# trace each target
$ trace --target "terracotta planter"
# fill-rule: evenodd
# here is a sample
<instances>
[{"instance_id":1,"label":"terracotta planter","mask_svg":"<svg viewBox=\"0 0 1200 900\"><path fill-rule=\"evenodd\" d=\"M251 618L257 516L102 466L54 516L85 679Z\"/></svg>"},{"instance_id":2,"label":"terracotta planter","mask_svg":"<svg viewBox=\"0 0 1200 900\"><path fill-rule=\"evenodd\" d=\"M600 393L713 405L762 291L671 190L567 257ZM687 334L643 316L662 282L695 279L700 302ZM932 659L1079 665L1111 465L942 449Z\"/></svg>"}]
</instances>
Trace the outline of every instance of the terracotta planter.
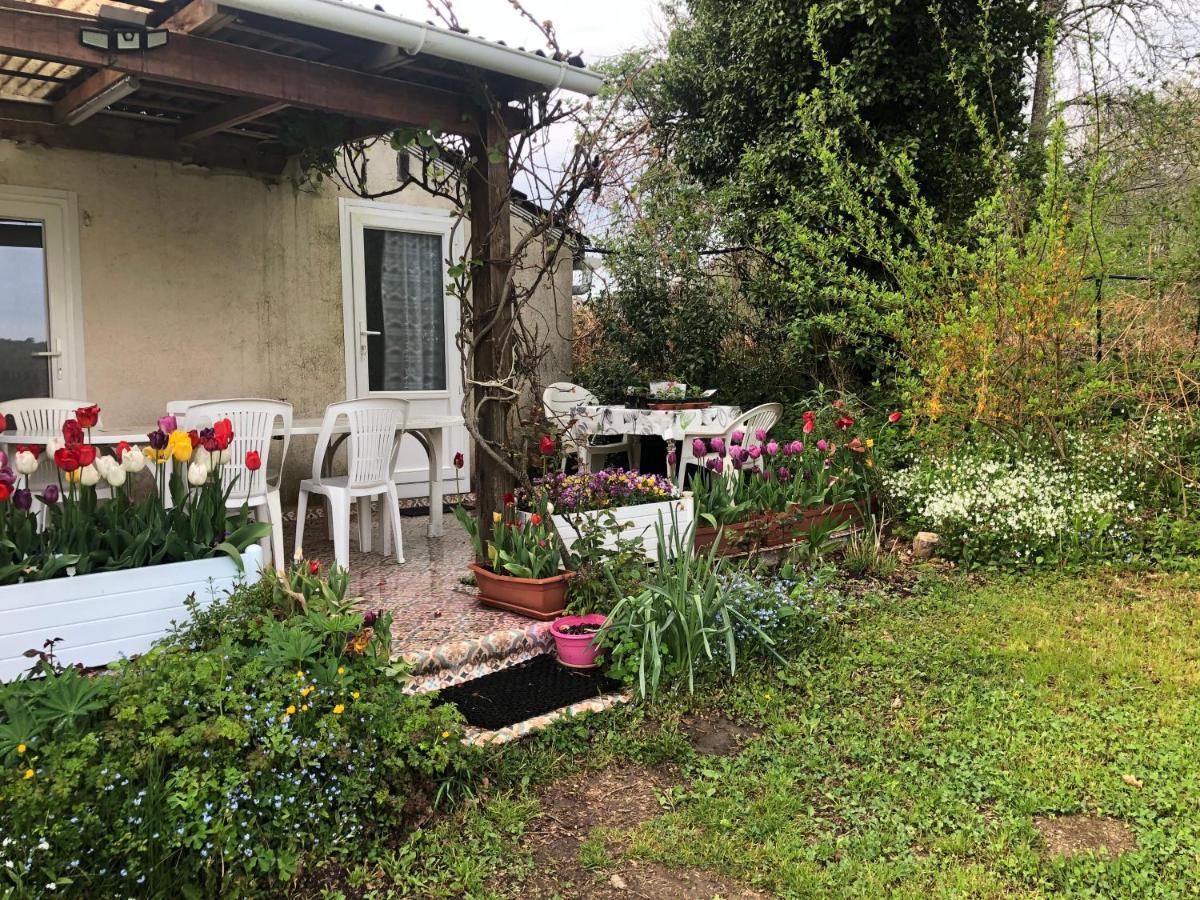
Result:
<instances>
[{"instance_id":1,"label":"terracotta planter","mask_svg":"<svg viewBox=\"0 0 1200 900\"><path fill-rule=\"evenodd\" d=\"M745 520L724 526L721 536L721 544L716 552L718 557L732 556L746 551L750 542L746 538L746 532L758 524L755 520ZM706 552L716 542L719 529L715 527L705 526L695 528L694 537L694 549L699 552Z\"/></svg>"},{"instance_id":2,"label":"terracotta planter","mask_svg":"<svg viewBox=\"0 0 1200 900\"><path fill-rule=\"evenodd\" d=\"M558 618L564 611L569 578L573 576L574 572L565 572L545 579L533 579L502 575L477 564L472 564L468 566L475 575L479 591L479 600L484 604L543 621L548 621Z\"/></svg>"},{"instance_id":3,"label":"terracotta planter","mask_svg":"<svg viewBox=\"0 0 1200 900\"><path fill-rule=\"evenodd\" d=\"M551 633L554 638L558 657L561 664L570 668L587 669L596 667L599 648L594 644L598 633L570 634L563 633L560 629L581 625L601 626L607 621L603 614L591 614L583 616L568 616L557 619L551 627Z\"/></svg>"},{"instance_id":4,"label":"terracotta planter","mask_svg":"<svg viewBox=\"0 0 1200 900\"><path fill-rule=\"evenodd\" d=\"M756 549L777 547L795 543L813 528L829 523L841 525L857 521L859 514L854 502L847 501L821 507L755 516L725 527L721 546L717 552L717 556L734 556ZM718 529L710 527L696 527L693 547L698 551L707 550L716 539Z\"/></svg>"}]
</instances>

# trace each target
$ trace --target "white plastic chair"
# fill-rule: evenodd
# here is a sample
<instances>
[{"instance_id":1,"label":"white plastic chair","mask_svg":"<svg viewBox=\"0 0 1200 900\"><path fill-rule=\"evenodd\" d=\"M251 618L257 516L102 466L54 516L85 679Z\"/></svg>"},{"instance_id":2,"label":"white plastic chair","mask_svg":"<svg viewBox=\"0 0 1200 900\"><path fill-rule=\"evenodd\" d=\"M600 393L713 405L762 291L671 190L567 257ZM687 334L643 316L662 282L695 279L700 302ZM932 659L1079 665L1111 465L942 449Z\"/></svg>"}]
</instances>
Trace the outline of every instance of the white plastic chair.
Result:
<instances>
[{"instance_id":1,"label":"white plastic chair","mask_svg":"<svg viewBox=\"0 0 1200 900\"><path fill-rule=\"evenodd\" d=\"M369 552L371 547L371 529L370 498L378 496L385 498L380 510L385 554L394 531L394 554L399 565L404 563L398 493L393 477L400 440L407 423L409 402L396 398L370 398L338 402L327 407L313 456L312 477L301 481L298 498L295 549L297 554L302 552L308 496L312 492L326 498L334 533L334 551L337 564L344 569L349 569L349 517L351 500L357 500L359 511L359 544L361 552ZM346 416L349 426L346 476L322 475L323 464L338 418Z\"/></svg>"},{"instance_id":2,"label":"white plastic chair","mask_svg":"<svg viewBox=\"0 0 1200 900\"><path fill-rule=\"evenodd\" d=\"M186 430L192 427L187 424L188 418L188 410L193 406L198 405L208 401L198 400L173 400L167 402L165 409L166 413L176 417L178 427Z\"/></svg>"},{"instance_id":3,"label":"white plastic chair","mask_svg":"<svg viewBox=\"0 0 1200 900\"><path fill-rule=\"evenodd\" d=\"M229 419L234 434L229 449L229 459L223 470L226 480L237 475L227 502L227 508L240 508L244 503L250 507L259 521L268 521L272 527L271 537L262 541L264 552L278 570L285 566L282 508L279 491L281 478L290 440L293 411L292 404L282 401L250 398L192 402L183 412L188 429L203 429L222 419ZM268 473L268 464L277 421L282 423L282 445L278 454L278 467L273 479ZM251 472L245 465L246 454L251 451L258 451L261 462L260 468ZM178 417L180 412L171 412Z\"/></svg>"},{"instance_id":4,"label":"white plastic chair","mask_svg":"<svg viewBox=\"0 0 1200 900\"><path fill-rule=\"evenodd\" d=\"M93 405L91 401L43 397L8 400L1 404L3 413L14 417L15 433L11 439L11 445L8 449L11 456L17 444L28 443L44 444L48 438L63 439L62 426L69 419L75 417L75 412L78 408ZM51 483L58 483L54 460L43 453L37 472L30 476L30 486L36 493ZM102 481L96 485L97 496L104 497L111 496L111 489Z\"/></svg>"},{"instance_id":5,"label":"white plastic chair","mask_svg":"<svg viewBox=\"0 0 1200 900\"><path fill-rule=\"evenodd\" d=\"M745 450L766 442L757 440L756 432L760 429L766 434L770 431L782 416L783 408L780 403L767 403L756 407L744 413L734 421L724 434L720 435L724 441L728 452L734 432L740 431L744 434L741 445ZM678 465L677 478L680 489L684 487L686 470L689 465L700 467L709 459L718 455L710 452L701 457L694 456L692 444L695 435L686 435L678 448ZM725 470L731 477L733 471L726 459ZM705 437L706 443L711 444L712 437Z\"/></svg>"},{"instance_id":6,"label":"white plastic chair","mask_svg":"<svg viewBox=\"0 0 1200 900\"><path fill-rule=\"evenodd\" d=\"M579 385L567 382L557 382L548 386L543 393L543 402L546 419L560 431L563 454L561 466L565 472L568 452L577 455L581 469L592 471L592 457L602 460L623 452L629 455L631 467L636 467L633 457L633 439L628 435L622 435L618 441L612 436L589 435L585 443L579 443L571 432L572 410L578 406L598 405L598 401L594 394Z\"/></svg>"}]
</instances>

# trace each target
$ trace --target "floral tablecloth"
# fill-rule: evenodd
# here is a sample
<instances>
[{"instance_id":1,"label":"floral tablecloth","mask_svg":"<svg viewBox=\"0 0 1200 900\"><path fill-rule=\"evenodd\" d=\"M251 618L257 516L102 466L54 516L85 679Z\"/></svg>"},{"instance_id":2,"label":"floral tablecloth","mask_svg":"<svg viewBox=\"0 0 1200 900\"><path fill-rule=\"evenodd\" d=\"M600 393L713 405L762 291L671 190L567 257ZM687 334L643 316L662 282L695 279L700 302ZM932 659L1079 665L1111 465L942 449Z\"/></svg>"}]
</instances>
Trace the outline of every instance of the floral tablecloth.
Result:
<instances>
[{"instance_id":1,"label":"floral tablecloth","mask_svg":"<svg viewBox=\"0 0 1200 900\"><path fill-rule=\"evenodd\" d=\"M715 405L704 409L682 410L655 410L606 405L594 406L577 406L571 411L572 431L579 437L590 435L639 435L656 436L675 441L681 440L686 436L711 436L725 433L741 413L740 407Z\"/></svg>"}]
</instances>

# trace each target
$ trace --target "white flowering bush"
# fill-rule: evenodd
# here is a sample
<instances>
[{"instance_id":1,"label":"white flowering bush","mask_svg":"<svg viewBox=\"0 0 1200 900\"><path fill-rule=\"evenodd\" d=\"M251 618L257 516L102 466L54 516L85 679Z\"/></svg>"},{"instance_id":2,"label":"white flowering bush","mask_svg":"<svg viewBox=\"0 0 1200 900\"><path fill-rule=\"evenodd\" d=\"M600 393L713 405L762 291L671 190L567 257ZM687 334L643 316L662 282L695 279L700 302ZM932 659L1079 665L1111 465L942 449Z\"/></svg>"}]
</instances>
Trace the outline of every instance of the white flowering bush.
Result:
<instances>
[{"instance_id":1,"label":"white flowering bush","mask_svg":"<svg viewBox=\"0 0 1200 900\"><path fill-rule=\"evenodd\" d=\"M1139 507L1133 499L1144 476L1143 467L1127 453L1093 446L1081 446L1071 460L1065 461L1048 454L993 458L972 450L944 458L918 461L907 468L881 475L885 492L911 524L940 534L943 551L969 564L1024 567L1123 554Z\"/></svg>"}]
</instances>

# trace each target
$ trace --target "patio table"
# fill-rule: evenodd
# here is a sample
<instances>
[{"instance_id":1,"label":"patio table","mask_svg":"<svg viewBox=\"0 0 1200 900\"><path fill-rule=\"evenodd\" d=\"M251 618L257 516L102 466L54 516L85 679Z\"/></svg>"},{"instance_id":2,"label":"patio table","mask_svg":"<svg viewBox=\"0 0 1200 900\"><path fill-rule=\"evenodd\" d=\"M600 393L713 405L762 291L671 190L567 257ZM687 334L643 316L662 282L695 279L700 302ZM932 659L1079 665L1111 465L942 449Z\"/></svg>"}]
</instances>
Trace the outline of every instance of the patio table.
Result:
<instances>
[{"instance_id":1,"label":"patio table","mask_svg":"<svg viewBox=\"0 0 1200 900\"><path fill-rule=\"evenodd\" d=\"M429 464L430 523L428 533L431 538L443 535L441 510L443 502L443 493L441 477L441 449L444 430L465 423L461 416L447 415L417 415L406 422L405 433L412 435L425 450ZM89 440L91 444L111 446L123 441L133 444L145 444L148 434L157 428L156 422L138 426L93 428L89 430ZM45 444L54 439L61 439L61 435L31 434L10 430L0 432L0 446L7 444ZM294 418L290 432L292 436L314 436L319 435L323 418ZM329 473L334 453L349 435L349 425L341 418L333 430L337 436L327 449L322 470ZM283 438L283 430L277 427L273 436Z\"/></svg>"},{"instance_id":2,"label":"patio table","mask_svg":"<svg viewBox=\"0 0 1200 900\"><path fill-rule=\"evenodd\" d=\"M668 455L668 476L673 478L675 468L669 461L676 450L676 442L693 437L711 437L725 434L742 412L738 406L714 405L700 409L661 410L610 405L583 405L571 409L571 430L577 438L584 439L589 435L615 435L656 436L665 439Z\"/></svg>"}]
</instances>

